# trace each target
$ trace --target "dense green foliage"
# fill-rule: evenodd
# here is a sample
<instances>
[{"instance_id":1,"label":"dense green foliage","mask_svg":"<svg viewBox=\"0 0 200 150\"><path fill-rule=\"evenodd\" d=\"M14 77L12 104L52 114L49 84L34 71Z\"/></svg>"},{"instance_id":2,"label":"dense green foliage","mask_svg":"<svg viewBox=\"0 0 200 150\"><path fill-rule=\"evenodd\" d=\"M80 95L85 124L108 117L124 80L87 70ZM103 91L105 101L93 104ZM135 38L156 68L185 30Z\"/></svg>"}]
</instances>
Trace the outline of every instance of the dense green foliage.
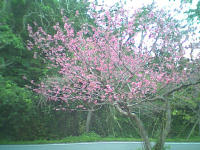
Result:
<instances>
[{"instance_id":1,"label":"dense green foliage","mask_svg":"<svg viewBox=\"0 0 200 150\"><path fill-rule=\"evenodd\" d=\"M60 9L64 9L64 14L73 22L74 28L78 31L82 23L92 23L92 20L87 13L89 4L84 2L84 0L59 0L45 0L41 1L37 0L2 0L0 3L0 139L17 140L60 139L69 136L77 136L82 135L85 131L85 127L87 112L80 112L67 110L65 111L56 111L54 106L59 105L52 102L46 102L44 98L39 97L29 89L25 88L25 86L30 84L29 80L39 81L41 79L49 72L41 55L37 60L33 58L35 52L39 50L28 51L26 47L27 40L29 40L27 29L27 24L33 25L35 22L49 33L53 32L51 27L57 22L61 22L62 17L60 13ZM134 122L127 118L125 118L118 113L110 106L106 106L101 109L93 113L90 130L101 136L120 137L138 137L138 132L135 128ZM190 99L192 103L188 101L182 106L173 105L173 122L170 137L181 136L187 136L191 133L194 135L198 135L198 126L196 125L194 129L195 121L198 116L199 102L200 96L198 95ZM140 116L145 122L151 136L154 137L157 135L153 131L162 120L162 114L158 114L156 118L151 118L148 116ZM191 94L189 89L185 89L182 93L177 93L177 102L184 95L190 96ZM197 16L199 16L199 12L196 10L192 12ZM79 17L74 16L77 9L79 12ZM22 79L27 77L27 80Z\"/></svg>"}]
</instances>

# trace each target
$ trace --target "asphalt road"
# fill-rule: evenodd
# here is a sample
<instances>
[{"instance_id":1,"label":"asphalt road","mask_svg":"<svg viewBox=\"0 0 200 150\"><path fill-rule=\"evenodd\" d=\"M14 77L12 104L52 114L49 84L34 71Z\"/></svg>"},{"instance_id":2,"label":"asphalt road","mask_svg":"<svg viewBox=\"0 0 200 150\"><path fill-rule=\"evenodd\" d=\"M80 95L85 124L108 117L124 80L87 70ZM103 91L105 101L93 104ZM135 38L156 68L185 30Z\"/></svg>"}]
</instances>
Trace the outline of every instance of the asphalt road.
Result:
<instances>
[{"instance_id":1,"label":"asphalt road","mask_svg":"<svg viewBox=\"0 0 200 150\"><path fill-rule=\"evenodd\" d=\"M79 143L61 144L46 144L28 145L0 145L0 150L141 150L142 148L142 143L140 142L92 142L90 143ZM170 145L170 149L166 149L169 150L200 150L200 143L173 143L169 142L165 144L168 148Z\"/></svg>"}]
</instances>

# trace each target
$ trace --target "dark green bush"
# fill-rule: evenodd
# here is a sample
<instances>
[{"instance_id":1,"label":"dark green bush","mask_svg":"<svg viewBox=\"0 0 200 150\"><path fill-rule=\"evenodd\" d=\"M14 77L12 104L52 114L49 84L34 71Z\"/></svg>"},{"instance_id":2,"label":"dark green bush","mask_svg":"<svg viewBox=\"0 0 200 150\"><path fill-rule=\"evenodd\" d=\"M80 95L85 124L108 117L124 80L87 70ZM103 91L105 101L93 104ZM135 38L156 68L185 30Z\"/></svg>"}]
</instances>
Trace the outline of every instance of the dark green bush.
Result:
<instances>
[{"instance_id":1,"label":"dark green bush","mask_svg":"<svg viewBox=\"0 0 200 150\"><path fill-rule=\"evenodd\" d=\"M17 139L19 138L25 139L23 138L28 138L28 133L32 130L27 126L31 121L33 114L33 110L32 112L33 107L33 103L31 98L33 97L31 92L26 89L19 87L14 83L12 81L6 80L4 78L0 76L0 127L0 131L1 137L6 138L14 137L14 140L17 134Z\"/></svg>"}]
</instances>

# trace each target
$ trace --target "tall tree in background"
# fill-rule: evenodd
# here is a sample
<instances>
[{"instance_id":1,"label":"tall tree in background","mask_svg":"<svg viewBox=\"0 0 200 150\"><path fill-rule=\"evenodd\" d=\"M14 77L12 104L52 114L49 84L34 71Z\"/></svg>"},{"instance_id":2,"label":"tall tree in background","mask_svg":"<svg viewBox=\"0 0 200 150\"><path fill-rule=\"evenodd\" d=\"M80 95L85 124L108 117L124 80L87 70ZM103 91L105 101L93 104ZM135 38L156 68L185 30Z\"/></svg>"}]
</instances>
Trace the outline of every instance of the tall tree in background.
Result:
<instances>
[{"instance_id":1,"label":"tall tree in background","mask_svg":"<svg viewBox=\"0 0 200 150\"><path fill-rule=\"evenodd\" d=\"M49 0L42 0L44 1L36 0L7 0L1 1L0 26L0 34L1 32L0 40L0 55L1 75L17 83L19 86L23 86L28 83L23 80L21 76L25 76L28 78L36 80L45 75L48 70L45 69L45 65L42 59L34 59L33 56L35 56L37 52L37 48L33 51L27 51L24 44L29 39L26 28L27 24L33 25L36 23L44 28L46 32L50 33L53 32L50 28L52 24L54 24L57 22L61 22L62 18L60 11L61 7L64 11L64 14L74 22L74 26L77 31L80 29L81 24L91 21L87 13L87 7L89 3L81 1L77 1L71 0L65 1ZM81 17L75 17L75 9L79 11Z\"/></svg>"},{"instance_id":2,"label":"tall tree in background","mask_svg":"<svg viewBox=\"0 0 200 150\"><path fill-rule=\"evenodd\" d=\"M113 9L108 11L101 9L102 13L89 12L98 26L87 24L83 24L80 31L75 32L72 24L67 17L63 16L63 26L58 23L53 27L55 34L48 34L40 26L36 32L29 26L29 34L32 39L28 44L28 49L39 48L49 63L49 67L59 69L56 76L49 75L46 79L39 84L33 84L37 87L32 90L43 95L49 100L61 103L60 108L56 109L61 109L90 110L98 109L103 105L112 105L122 114L130 118L135 121L141 137L144 139L144 146L146 150L152 149L146 130L141 119L140 119L136 110L139 106L145 115L155 110L165 112L165 122L160 133L158 141L153 149L159 150L163 149L165 140L170 128L171 119L170 96L173 92L178 91L185 87L200 83L198 66L194 63L192 69L190 64L180 62L184 59L184 45L187 36L182 34L179 24L168 14L161 10L152 9L152 6L144 9L145 15L141 15L142 10L138 10L130 17L128 12L122 9ZM76 10L76 17L80 13ZM141 40L137 41L138 37Z\"/></svg>"},{"instance_id":3,"label":"tall tree in background","mask_svg":"<svg viewBox=\"0 0 200 150\"><path fill-rule=\"evenodd\" d=\"M46 32L53 34L54 30L51 29L51 25L57 22L62 22L62 17L60 14L60 9L62 8L66 16L75 23L74 28L78 31L83 22L91 21L87 13L87 6L90 4L82 1L68 0L66 4L61 4L61 2L56 0L2 0L0 3L0 84L2 88L0 88L0 108L2 113L0 114L1 122L0 129L1 137L7 137L11 139L16 139L27 140L39 138L44 138L59 137L59 138L70 135L79 135L79 128L73 124L67 128L68 121L61 116L59 121L51 122L56 116L55 110L49 111L48 107L53 107L52 105L42 109L39 107L40 102L38 97L34 97L29 90L24 90L25 85L29 84L25 78L37 81L44 76L50 71L47 69L42 56L36 60L38 49L28 51L25 45L26 41L29 39L27 29L27 24L33 25L37 23L38 26L43 26ZM67 111L63 116L70 118L74 118ZM75 17L75 10L79 10L80 17ZM76 118L81 117L74 112ZM70 119L78 124L79 124L79 121ZM19 134L23 128L24 134ZM72 129L73 126L74 131L69 131L68 128ZM33 128L31 131L25 127ZM11 125L16 121L16 126ZM28 119L25 122L22 118ZM29 105L29 109L25 107ZM31 117L35 119L29 120ZM23 124L19 124L20 120ZM55 125L59 123L63 125ZM21 106L17 105L21 103ZM33 130L34 134L31 133Z\"/></svg>"}]
</instances>

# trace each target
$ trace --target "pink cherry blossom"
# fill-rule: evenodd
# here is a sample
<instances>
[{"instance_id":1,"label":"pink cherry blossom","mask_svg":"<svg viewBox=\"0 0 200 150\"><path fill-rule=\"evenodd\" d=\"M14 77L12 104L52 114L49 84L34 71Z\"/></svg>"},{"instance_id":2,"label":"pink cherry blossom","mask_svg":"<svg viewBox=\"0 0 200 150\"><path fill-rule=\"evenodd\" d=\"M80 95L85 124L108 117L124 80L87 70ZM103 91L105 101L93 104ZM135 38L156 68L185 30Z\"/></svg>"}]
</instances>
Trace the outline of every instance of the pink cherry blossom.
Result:
<instances>
[{"instance_id":1,"label":"pink cherry blossom","mask_svg":"<svg viewBox=\"0 0 200 150\"><path fill-rule=\"evenodd\" d=\"M141 10L137 11L131 17L127 17L128 11L121 9L112 14L110 11L103 11L103 14L92 12L90 14L97 26L87 24L83 24L80 30L75 33L73 26L67 17L63 16L63 27L60 22L53 26L56 34L48 35L40 26L36 32L33 32L32 27L28 26L29 35L32 41L29 41L27 47L32 50L35 45L41 50L41 53L51 64L49 68L56 68L58 75L53 75L47 78L44 83L38 84L36 91L46 96L50 100L76 104L76 109L86 109L90 106L98 106L107 102L115 104L116 101L124 102L124 104L130 103L134 101L141 101L145 98L147 99L149 95L159 95L160 88L170 85L174 86L178 84L182 81L187 81L187 74L177 69L179 62L183 56L182 49L179 49L180 41L176 41L175 37L170 36L173 35L179 37L181 32L173 23L172 19L161 11L152 10L147 16L143 16L138 20L136 19ZM146 35L140 43L137 43L136 40L140 34L137 30L143 30ZM75 15L79 15L78 10ZM134 25L137 21L138 26ZM163 53L167 53L166 57ZM153 41L156 43L150 42L148 41ZM148 22L143 20L149 20Z\"/></svg>"}]
</instances>

